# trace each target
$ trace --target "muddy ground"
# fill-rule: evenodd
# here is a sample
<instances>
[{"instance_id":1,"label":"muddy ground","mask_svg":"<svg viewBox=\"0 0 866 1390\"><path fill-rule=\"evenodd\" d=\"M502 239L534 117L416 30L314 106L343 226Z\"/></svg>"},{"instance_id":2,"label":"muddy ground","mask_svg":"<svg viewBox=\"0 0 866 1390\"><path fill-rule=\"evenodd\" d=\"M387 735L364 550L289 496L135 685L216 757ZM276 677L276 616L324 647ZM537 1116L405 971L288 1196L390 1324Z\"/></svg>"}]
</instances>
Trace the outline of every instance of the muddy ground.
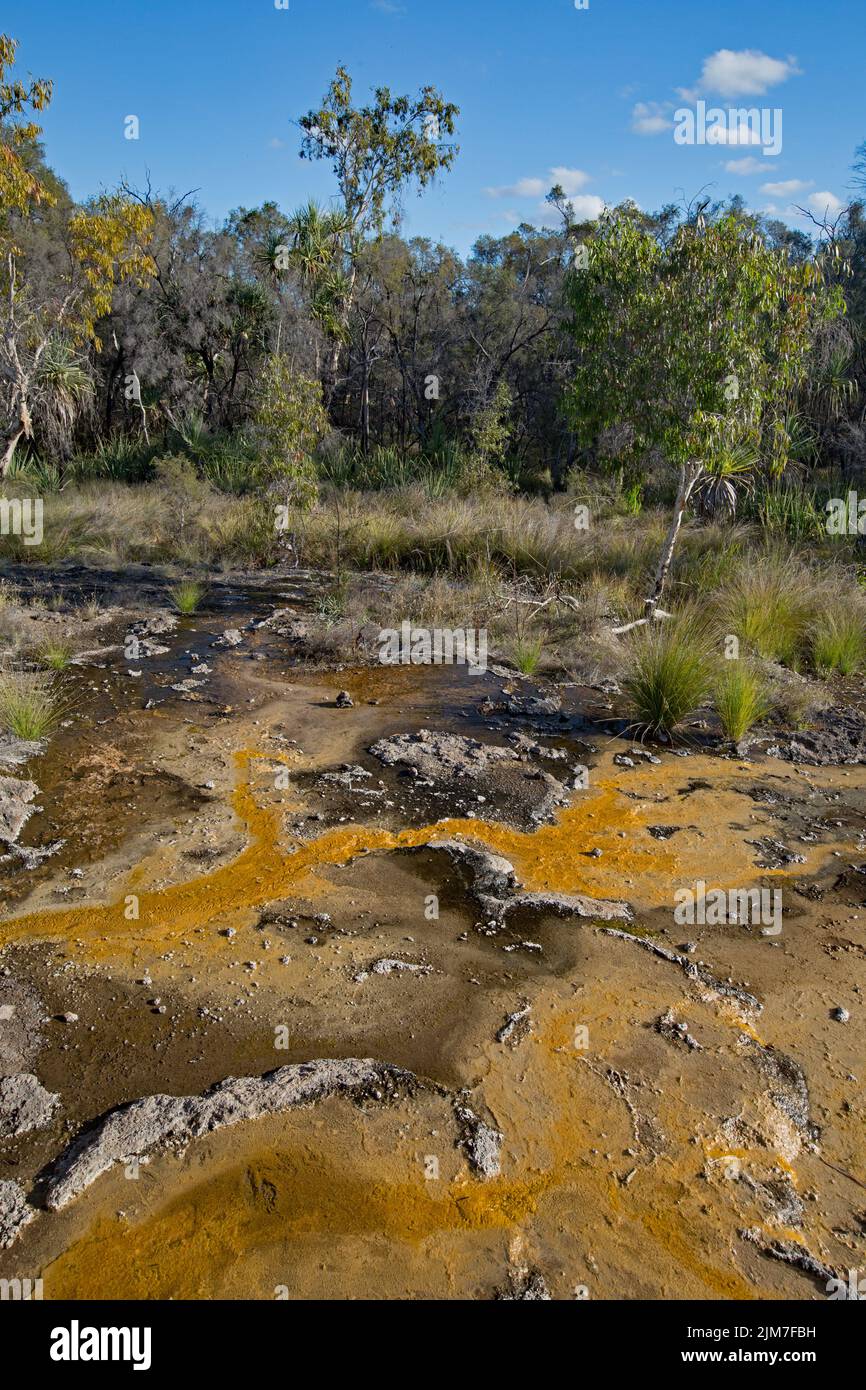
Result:
<instances>
[{"instance_id":1,"label":"muddy ground","mask_svg":"<svg viewBox=\"0 0 866 1390\"><path fill-rule=\"evenodd\" d=\"M70 566L27 582L63 595L98 594L102 612L81 630L64 723L45 747L23 751L0 741L0 775L36 782L35 808L0 867L0 1277L42 1278L45 1298L827 1298L827 1281L866 1267L863 1070L866 1047L866 770L859 761L822 764L775 733L732 755L699 733L679 748L634 746L609 691L544 687L505 672L366 665L330 670L309 658L309 622L322 576L218 580L196 616L171 621L163 584L151 572L95 575ZM697 885L782 892L782 931L752 921L677 925L674 893ZM152 1096L189 1097L120 1112L115 1107ZM365 1065L309 1069L301 1063L354 1058ZM205 1094L229 1077L249 1079L241 1087Z\"/></svg>"}]
</instances>

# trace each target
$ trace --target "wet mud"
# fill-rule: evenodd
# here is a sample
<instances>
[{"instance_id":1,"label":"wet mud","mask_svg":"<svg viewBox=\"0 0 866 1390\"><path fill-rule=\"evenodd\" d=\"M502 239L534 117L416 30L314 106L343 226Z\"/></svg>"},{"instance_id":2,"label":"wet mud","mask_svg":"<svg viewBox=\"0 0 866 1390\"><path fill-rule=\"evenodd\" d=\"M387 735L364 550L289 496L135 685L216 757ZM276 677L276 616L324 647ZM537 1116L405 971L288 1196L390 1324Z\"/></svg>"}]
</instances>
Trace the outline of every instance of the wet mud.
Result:
<instances>
[{"instance_id":1,"label":"wet mud","mask_svg":"<svg viewBox=\"0 0 866 1390\"><path fill-rule=\"evenodd\" d=\"M492 672L474 678L458 668L320 669L291 625L315 599L316 575L261 585L236 579L214 586L199 612L152 640L165 651L128 661L123 643L134 622L166 608L159 586L119 596L90 658L73 668L66 726L17 773L38 783L38 808L19 836L22 847L62 846L29 869L18 854L0 863L0 1076L31 1075L58 1100L39 1126L0 1138L0 1179L20 1187L34 1216L0 1252L0 1277L42 1277L45 1298L493 1298L531 1268L553 1298L826 1298L821 1272L863 1267L866 1182L863 1160L866 935L866 771L857 765L799 763L758 750L737 758L705 746L645 750L598 721L600 692L562 689L554 713L525 702L551 693ZM420 1086L382 1095L338 1094L126 1156L58 1211L44 1200L55 1165L115 1107L153 1095L197 1098L228 1077L253 1078L311 1060L356 1058L407 1070ZM675 921L675 893L697 886L782 893L782 931L752 921ZM381 748L423 734L505 752L468 771L431 762L382 759ZM506 860L523 901L498 911L445 841ZM467 1156L461 1106L502 1137L497 1172L480 1173ZM628 904L628 921L553 910L552 896Z\"/></svg>"}]
</instances>

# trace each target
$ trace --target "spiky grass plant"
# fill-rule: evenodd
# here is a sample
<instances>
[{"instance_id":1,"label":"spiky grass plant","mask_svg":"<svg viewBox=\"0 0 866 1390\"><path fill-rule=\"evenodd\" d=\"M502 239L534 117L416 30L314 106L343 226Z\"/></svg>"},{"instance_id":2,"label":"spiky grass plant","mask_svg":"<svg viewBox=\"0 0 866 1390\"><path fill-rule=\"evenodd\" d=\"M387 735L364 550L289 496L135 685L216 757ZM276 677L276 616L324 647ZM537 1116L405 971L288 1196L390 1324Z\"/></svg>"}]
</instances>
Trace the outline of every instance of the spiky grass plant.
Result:
<instances>
[{"instance_id":1,"label":"spiky grass plant","mask_svg":"<svg viewBox=\"0 0 866 1390\"><path fill-rule=\"evenodd\" d=\"M205 585L195 580L187 579L178 582L169 591L169 596L173 604L179 613L186 616L194 614L198 609L206 591Z\"/></svg>"},{"instance_id":2,"label":"spiky grass plant","mask_svg":"<svg viewBox=\"0 0 866 1390\"><path fill-rule=\"evenodd\" d=\"M538 668L544 648L544 640L540 637L535 638L523 635L514 642L511 655L517 670L526 675L533 675Z\"/></svg>"},{"instance_id":3,"label":"spiky grass plant","mask_svg":"<svg viewBox=\"0 0 866 1390\"><path fill-rule=\"evenodd\" d=\"M60 636L47 638L36 650L34 655L37 662L46 669L60 672L66 669L71 662L74 654L74 648L67 638Z\"/></svg>"},{"instance_id":4,"label":"spiky grass plant","mask_svg":"<svg viewBox=\"0 0 866 1390\"><path fill-rule=\"evenodd\" d=\"M855 674L866 665L866 625L863 612L854 607L833 608L827 605L816 617L810 633L810 655L815 671L825 678L837 673L844 676Z\"/></svg>"},{"instance_id":5,"label":"spiky grass plant","mask_svg":"<svg viewBox=\"0 0 866 1390\"><path fill-rule=\"evenodd\" d=\"M39 673L8 670L0 672L0 727L21 739L38 741L44 738L54 730L65 708L65 702L56 682Z\"/></svg>"},{"instance_id":6,"label":"spiky grass plant","mask_svg":"<svg viewBox=\"0 0 866 1390\"><path fill-rule=\"evenodd\" d=\"M714 701L726 738L737 744L752 727L766 717L770 710L771 703L766 685L760 674L746 662L739 660L724 661L715 690Z\"/></svg>"},{"instance_id":7,"label":"spiky grass plant","mask_svg":"<svg viewBox=\"0 0 866 1390\"><path fill-rule=\"evenodd\" d=\"M655 622L641 629L633 641L623 687L639 730L654 735L669 735L706 700L712 686L713 666L712 637L707 627L695 617L687 616L679 619Z\"/></svg>"},{"instance_id":8,"label":"spiky grass plant","mask_svg":"<svg viewBox=\"0 0 866 1390\"><path fill-rule=\"evenodd\" d=\"M804 568L787 558L765 557L749 563L723 587L719 597L720 613L730 632L736 634L751 652L761 658L792 666L796 665L804 644L814 601L814 577Z\"/></svg>"}]
</instances>

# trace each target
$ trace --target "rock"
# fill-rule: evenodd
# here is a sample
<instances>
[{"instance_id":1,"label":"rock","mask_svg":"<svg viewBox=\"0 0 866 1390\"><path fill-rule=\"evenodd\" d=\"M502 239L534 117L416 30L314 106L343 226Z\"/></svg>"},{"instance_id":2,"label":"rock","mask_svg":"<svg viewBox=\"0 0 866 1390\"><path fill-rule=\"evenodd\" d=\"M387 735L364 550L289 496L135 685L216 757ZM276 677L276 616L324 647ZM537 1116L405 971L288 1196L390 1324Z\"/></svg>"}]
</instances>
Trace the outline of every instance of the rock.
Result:
<instances>
[{"instance_id":1,"label":"rock","mask_svg":"<svg viewBox=\"0 0 866 1390\"><path fill-rule=\"evenodd\" d=\"M157 635L163 635L173 632L177 626L179 621L178 615L170 610L157 610L132 624L127 637L147 638Z\"/></svg>"},{"instance_id":2,"label":"rock","mask_svg":"<svg viewBox=\"0 0 866 1390\"><path fill-rule=\"evenodd\" d=\"M341 708L350 708L354 707L354 702L349 692L345 690L338 692L335 702L336 707Z\"/></svg>"},{"instance_id":3,"label":"rock","mask_svg":"<svg viewBox=\"0 0 866 1390\"><path fill-rule=\"evenodd\" d=\"M515 717L530 718L549 717L557 715L561 712L561 700L555 696L546 697L513 695L504 690L506 712Z\"/></svg>"},{"instance_id":4,"label":"rock","mask_svg":"<svg viewBox=\"0 0 866 1390\"><path fill-rule=\"evenodd\" d=\"M472 891L479 900L489 898L503 900L516 891L517 881L513 865L502 856L474 847L455 838L430 842L427 848L434 851L442 851L454 860L465 865L470 873Z\"/></svg>"},{"instance_id":5,"label":"rock","mask_svg":"<svg viewBox=\"0 0 866 1390\"><path fill-rule=\"evenodd\" d=\"M0 1180L0 1248L9 1248L20 1232L35 1217L36 1212L27 1202L24 1190L13 1180Z\"/></svg>"},{"instance_id":6,"label":"rock","mask_svg":"<svg viewBox=\"0 0 866 1390\"><path fill-rule=\"evenodd\" d=\"M496 1041L514 1047L524 1040L531 1030L531 1006L528 1004L520 1009L508 1015L504 1023L496 1033Z\"/></svg>"},{"instance_id":7,"label":"rock","mask_svg":"<svg viewBox=\"0 0 866 1390\"><path fill-rule=\"evenodd\" d=\"M220 638L216 639L211 645L215 647L234 648L238 646L242 643L243 639L242 633L236 629L226 629Z\"/></svg>"},{"instance_id":8,"label":"rock","mask_svg":"<svg viewBox=\"0 0 866 1390\"><path fill-rule=\"evenodd\" d=\"M564 916L574 916L602 921L631 921L634 913L627 903L621 901L596 899L582 895L573 895L548 892L519 893L502 907L503 916L516 909L530 909L555 913Z\"/></svg>"},{"instance_id":9,"label":"rock","mask_svg":"<svg viewBox=\"0 0 866 1390\"><path fill-rule=\"evenodd\" d=\"M0 767L6 768L15 767L22 765L42 751L43 744L37 740L24 740L11 733L0 733Z\"/></svg>"},{"instance_id":10,"label":"rock","mask_svg":"<svg viewBox=\"0 0 866 1390\"><path fill-rule=\"evenodd\" d=\"M33 1073L20 1072L14 1075L0 1077L0 1139L16 1138L32 1130L43 1128L49 1123L52 1113L59 1103L59 1096L48 1092Z\"/></svg>"},{"instance_id":11,"label":"rock","mask_svg":"<svg viewBox=\"0 0 866 1390\"><path fill-rule=\"evenodd\" d=\"M760 850L760 858L755 861L758 868L775 869L791 864L805 862L805 856L792 852L780 841L769 836L754 840L747 840L746 843Z\"/></svg>"},{"instance_id":12,"label":"rock","mask_svg":"<svg viewBox=\"0 0 866 1390\"><path fill-rule=\"evenodd\" d=\"M848 1010L840 1006L835 1008L831 1012L831 1017L836 1021L842 1023L847 1023L850 1019L850 1014Z\"/></svg>"},{"instance_id":13,"label":"rock","mask_svg":"<svg viewBox=\"0 0 866 1390\"><path fill-rule=\"evenodd\" d=\"M60 1015L59 1016L60 1021L66 1024L72 1024L79 1021L79 1016L73 1012L67 1012Z\"/></svg>"},{"instance_id":14,"label":"rock","mask_svg":"<svg viewBox=\"0 0 866 1390\"><path fill-rule=\"evenodd\" d=\"M369 752L386 766L402 766L415 768L424 777L436 781L478 777L487 772L491 765L500 762L518 762L518 755L513 749L498 745L485 744L475 739L451 733L422 730L415 734L404 734L381 740L370 747Z\"/></svg>"},{"instance_id":15,"label":"rock","mask_svg":"<svg viewBox=\"0 0 866 1390\"><path fill-rule=\"evenodd\" d=\"M9 854L1 858L0 863L5 859L18 859L26 871L31 871L39 866L43 861L59 852L66 842L64 839L59 839L43 847L32 847L15 844L9 844Z\"/></svg>"},{"instance_id":16,"label":"rock","mask_svg":"<svg viewBox=\"0 0 866 1390\"><path fill-rule=\"evenodd\" d=\"M834 1284L841 1290L841 1297L845 1298L846 1281L838 1277L836 1271L815 1258L808 1250L792 1241L777 1239L769 1239L760 1226L738 1231L740 1238L756 1246L764 1255L800 1269L814 1279L826 1294Z\"/></svg>"},{"instance_id":17,"label":"rock","mask_svg":"<svg viewBox=\"0 0 866 1390\"><path fill-rule=\"evenodd\" d=\"M0 840L12 845L16 841L23 827L35 809L31 804L40 790L35 782L2 775L0 779Z\"/></svg>"},{"instance_id":18,"label":"rock","mask_svg":"<svg viewBox=\"0 0 866 1390\"><path fill-rule=\"evenodd\" d=\"M633 759L624 754L616 754L613 759L614 764L621 767L634 768L636 764Z\"/></svg>"},{"instance_id":19,"label":"rock","mask_svg":"<svg viewBox=\"0 0 866 1390\"><path fill-rule=\"evenodd\" d=\"M654 838L662 841L666 841L680 831L681 827L666 825L656 825L647 827L649 834Z\"/></svg>"},{"instance_id":20,"label":"rock","mask_svg":"<svg viewBox=\"0 0 866 1390\"><path fill-rule=\"evenodd\" d=\"M740 1005L757 1014L762 1012L763 1006L755 996L739 986L720 980L699 963L691 962L687 956L660 945L653 941L613 927L602 927L602 931L606 935L630 942L666 961L678 965L690 979L703 984L715 993L724 997L736 999Z\"/></svg>"},{"instance_id":21,"label":"rock","mask_svg":"<svg viewBox=\"0 0 866 1390\"><path fill-rule=\"evenodd\" d=\"M479 1119L469 1107L455 1102L454 1111L463 1132L463 1147L471 1166L479 1176L486 1179L498 1176L500 1172L500 1152L503 1136L499 1131L487 1125Z\"/></svg>"},{"instance_id":22,"label":"rock","mask_svg":"<svg viewBox=\"0 0 866 1390\"><path fill-rule=\"evenodd\" d=\"M495 1297L497 1301L551 1301L551 1296L548 1290L543 1276L540 1271L525 1266L509 1270L509 1282L506 1288L498 1291Z\"/></svg>"},{"instance_id":23,"label":"rock","mask_svg":"<svg viewBox=\"0 0 866 1390\"><path fill-rule=\"evenodd\" d=\"M184 1148L191 1140L219 1129L341 1095L357 1100L388 1102L423 1089L450 1098L461 1135L458 1140L474 1170L482 1176L492 1176L499 1172L499 1148L503 1135L483 1124L464 1103L451 1096L443 1087L422 1080L403 1068L369 1059L324 1059L286 1066L260 1076L226 1079L199 1096L152 1095L115 1108L80 1134L41 1176L44 1187L44 1205L51 1211L65 1207L115 1164L139 1158L165 1147Z\"/></svg>"},{"instance_id":24,"label":"rock","mask_svg":"<svg viewBox=\"0 0 866 1390\"><path fill-rule=\"evenodd\" d=\"M432 965L409 962L394 958L379 958L370 964L366 969L357 973L353 978L357 982L362 982L368 978L370 973L381 975L388 975L396 973L406 973L416 975L429 975L432 971Z\"/></svg>"},{"instance_id":25,"label":"rock","mask_svg":"<svg viewBox=\"0 0 866 1390\"><path fill-rule=\"evenodd\" d=\"M692 1050L703 1050L701 1044L688 1032L687 1025L676 1020L672 1009L668 1009L664 1015L660 1016L655 1025L656 1031L667 1040L677 1044L682 1043Z\"/></svg>"}]
</instances>

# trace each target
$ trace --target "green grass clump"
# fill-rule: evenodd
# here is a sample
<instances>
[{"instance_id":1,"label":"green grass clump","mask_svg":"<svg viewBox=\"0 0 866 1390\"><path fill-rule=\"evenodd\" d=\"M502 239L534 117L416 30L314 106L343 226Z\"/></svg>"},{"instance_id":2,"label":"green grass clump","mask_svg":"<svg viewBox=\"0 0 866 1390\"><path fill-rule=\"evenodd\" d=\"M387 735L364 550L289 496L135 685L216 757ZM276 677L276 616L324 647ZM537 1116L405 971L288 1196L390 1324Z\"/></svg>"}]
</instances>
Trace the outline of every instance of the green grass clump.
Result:
<instances>
[{"instance_id":1,"label":"green grass clump","mask_svg":"<svg viewBox=\"0 0 866 1390\"><path fill-rule=\"evenodd\" d=\"M640 729L651 734L669 734L704 702L711 688L713 665L711 637L706 627L691 618L653 623L640 630L634 641L623 688Z\"/></svg>"},{"instance_id":2,"label":"green grass clump","mask_svg":"<svg viewBox=\"0 0 866 1390\"><path fill-rule=\"evenodd\" d=\"M206 592L205 585L195 580L181 580L168 591L171 600L178 612L184 615L190 615L196 612Z\"/></svg>"},{"instance_id":3,"label":"green grass clump","mask_svg":"<svg viewBox=\"0 0 866 1390\"><path fill-rule=\"evenodd\" d=\"M70 642L61 637L48 638L35 652L35 659L42 666L53 671L61 671L67 668L71 662L74 654L74 650Z\"/></svg>"},{"instance_id":4,"label":"green grass clump","mask_svg":"<svg viewBox=\"0 0 866 1390\"><path fill-rule=\"evenodd\" d=\"M770 699L764 682L759 674L746 663L737 660L725 661L716 689L714 701L725 735L734 743L738 743L753 726L767 716L770 710Z\"/></svg>"},{"instance_id":5,"label":"green grass clump","mask_svg":"<svg viewBox=\"0 0 866 1390\"><path fill-rule=\"evenodd\" d=\"M0 673L0 727L19 738L27 740L39 740L47 736L55 727L65 707L56 685L38 673L6 671Z\"/></svg>"},{"instance_id":6,"label":"green grass clump","mask_svg":"<svg viewBox=\"0 0 866 1390\"><path fill-rule=\"evenodd\" d=\"M526 675L533 675L538 668L544 647L544 642L542 638L521 637L515 642L512 651L512 658L518 671Z\"/></svg>"},{"instance_id":7,"label":"green grass clump","mask_svg":"<svg viewBox=\"0 0 866 1390\"><path fill-rule=\"evenodd\" d=\"M845 608L835 611L829 607L824 609L816 619L810 634L810 652L812 664L816 673L826 678L836 673L846 676L854 674L862 669L866 660L866 625L862 614L855 609Z\"/></svg>"},{"instance_id":8,"label":"green grass clump","mask_svg":"<svg viewBox=\"0 0 866 1390\"><path fill-rule=\"evenodd\" d=\"M786 560L765 559L750 564L723 586L720 601L721 612L730 632L736 634L752 653L763 659L795 667L803 646L812 608L814 580L806 570Z\"/></svg>"}]
</instances>

